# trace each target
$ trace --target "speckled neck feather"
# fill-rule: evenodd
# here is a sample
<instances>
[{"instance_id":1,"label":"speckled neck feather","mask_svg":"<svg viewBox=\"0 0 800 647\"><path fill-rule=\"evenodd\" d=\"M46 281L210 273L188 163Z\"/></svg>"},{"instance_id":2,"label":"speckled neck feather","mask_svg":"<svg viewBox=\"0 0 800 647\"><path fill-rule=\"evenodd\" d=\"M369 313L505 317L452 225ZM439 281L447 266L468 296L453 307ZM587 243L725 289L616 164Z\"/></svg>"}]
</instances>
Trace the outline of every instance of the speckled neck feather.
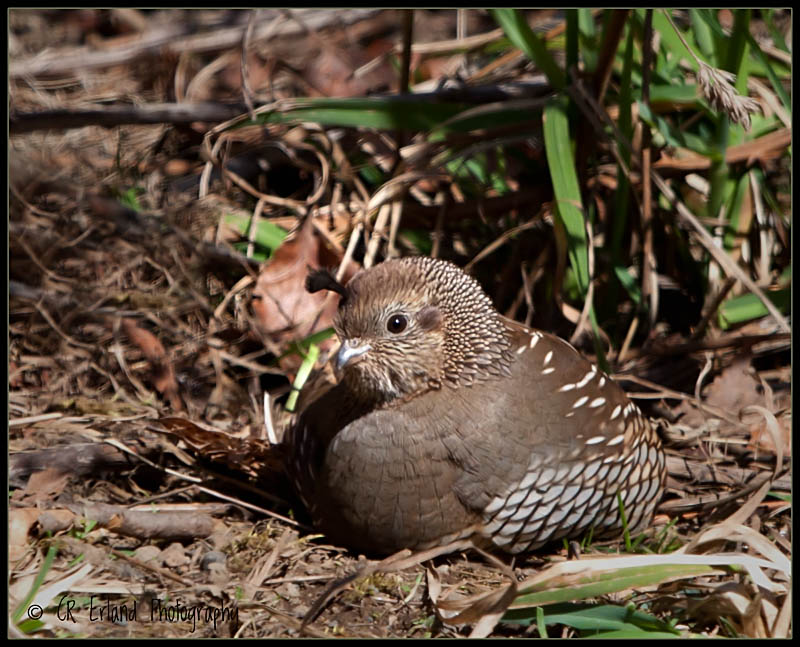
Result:
<instances>
[{"instance_id":1,"label":"speckled neck feather","mask_svg":"<svg viewBox=\"0 0 800 647\"><path fill-rule=\"evenodd\" d=\"M490 378L508 374L511 358L506 329L492 303L477 281L452 263L427 257L412 257L403 259L402 263L417 268L422 275L427 289L438 301L444 315L446 360L444 365L446 381L453 385L468 384Z\"/></svg>"}]
</instances>

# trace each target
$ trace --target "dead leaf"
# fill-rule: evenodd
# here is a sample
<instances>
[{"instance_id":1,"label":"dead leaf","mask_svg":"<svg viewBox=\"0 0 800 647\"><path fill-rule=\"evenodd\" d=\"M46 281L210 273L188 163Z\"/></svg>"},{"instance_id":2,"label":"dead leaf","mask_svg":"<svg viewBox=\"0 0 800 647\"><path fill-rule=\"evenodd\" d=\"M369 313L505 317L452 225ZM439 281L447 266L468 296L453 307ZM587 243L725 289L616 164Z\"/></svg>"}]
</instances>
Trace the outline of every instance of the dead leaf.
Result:
<instances>
[{"instance_id":1,"label":"dead leaf","mask_svg":"<svg viewBox=\"0 0 800 647\"><path fill-rule=\"evenodd\" d=\"M322 48L317 57L308 66L305 70L305 78L313 87L325 96L343 97L360 96L364 95L370 88L370 81L362 76L357 78L353 76L353 71L367 61L362 52L349 50L326 43Z\"/></svg>"},{"instance_id":2,"label":"dead leaf","mask_svg":"<svg viewBox=\"0 0 800 647\"><path fill-rule=\"evenodd\" d=\"M289 239L276 249L272 257L262 268L253 291L252 307L257 319L259 332L281 348L288 342L300 339L331 326L339 300L333 296L325 303L328 292L323 291L311 294L305 290L305 279L311 269L337 266L341 259L325 245L314 231L311 218L307 218L301 228ZM296 370L301 361L299 357L286 357L280 366L285 370ZM356 263L351 263L343 279L345 283L357 270ZM321 344L323 350L329 349L335 341L331 339Z\"/></svg>"},{"instance_id":3,"label":"dead leaf","mask_svg":"<svg viewBox=\"0 0 800 647\"><path fill-rule=\"evenodd\" d=\"M42 532L47 533L47 532L54 533L68 529L72 524L76 517L75 513L66 509L53 509L42 512L38 518L38 522L41 528Z\"/></svg>"},{"instance_id":4,"label":"dead leaf","mask_svg":"<svg viewBox=\"0 0 800 647\"><path fill-rule=\"evenodd\" d=\"M761 450L776 454L778 460L777 469L782 465L782 456L791 456L791 422L790 415L785 415L778 418L765 407L752 405L742 410L742 415L757 413L760 421L750 426L750 441L747 446L757 451Z\"/></svg>"},{"instance_id":5,"label":"dead leaf","mask_svg":"<svg viewBox=\"0 0 800 647\"><path fill-rule=\"evenodd\" d=\"M175 411L183 411L184 407L180 395L174 369L164 347L155 335L137 325L133 319L122 319L122 327L131 342L137 346L151 365L153 386L167 398Z\"/></svg>"},{"instance_id":6,"label":"dead leaf","mask_svg":"<svg viewBox=\"0 0 800 647\"><path fill-rule=\"evenodd\" d=\"M15 562L23 556L28 549L28 544L27 537L31 527L36 521L41 511L36 508L17 508L9 511L9 526L8 530L9 550L8 558L10 563Z\"/></svg>"},{"instance_id":7,"label":"dead leaf","mask_svg":"<svg viewBox=\"0 0 800 647\"><path fill-rule=\"evenodd\" d=\"M51 467L31 474L25 489L25 498L28 503L34 504L50 500L60 495L69 480L69 474L60 469Z\"/></svg>"},{"instance_id":8,"label":"dead leaf","mask_svg":"<svg viewBox=\"0 0 800 647\"><path fill-rule=\"evenodd\" d=\"M172 568L188 564L190 560L182 544L174 542L161 552L161 556L164 562L165 566Z\"/></svg>"},{"instance_id":9,"label":"dead leaf","mask_svg":"<svg viewBox=\"0 0 800 647\"><path fill-rule=\"evenodd\" d=\"M714 406L731 413L736 414L744 407L763 404L764 400L763 396L759 391L759 384L750 371L750 355L745 355L737 358L716 377L705 393L705 400L708 405Z\"/></svg>"}]
</instances>

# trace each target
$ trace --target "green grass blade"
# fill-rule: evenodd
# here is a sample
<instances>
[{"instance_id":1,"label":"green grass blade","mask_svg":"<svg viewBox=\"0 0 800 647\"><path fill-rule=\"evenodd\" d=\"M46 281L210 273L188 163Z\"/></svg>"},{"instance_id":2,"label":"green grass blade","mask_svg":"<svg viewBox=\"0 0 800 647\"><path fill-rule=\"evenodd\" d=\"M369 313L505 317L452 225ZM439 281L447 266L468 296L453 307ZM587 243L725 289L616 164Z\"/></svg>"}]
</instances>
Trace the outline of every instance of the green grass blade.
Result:
<instances>
[{"instance_id":1,"label":"green grass blade","mask_svg":"<svg viewBox=\"0 0 800 647\"><path fill-rule=\"evenodd\" d=\"M777 48L785 52L789 53L790 51L785 41L784 37L777 28L774 23L774 15L777 10L773 9L770 9L764 12L765 25L766 24L774 44Z\"/></svg>"},{"instance_id":2,"label":"green grass blade","mask_svg":"<svg viewBox=\"0 0 800 647\"><path fill-rule=\"evenodd\" d=\"M730 178L731 187L728 193L730 197L726 211L729 216L729 221L723 236L723 244L726 250L731 250L740 245L741 237L745 236L749 233L752 220L748 223L743 221L747 214L743 210L745 207L745 199L750 190L750 180L748 174L744 173L737 178Z\"/></svg>"},{"instance_id":3,"label":"green grass blade","mask_svg":"<svg viewBox=\"0 0 800 647\"><path fill-rule=\"evenodd\" d=\"M566 13L566 68L568 73L573 67L577 69L579 59L579 19L578 10L574 9L568 9Z\"/></svg>"},{"instance_id":4,"label":"green grass blade","mask_svg":"<svg viewBox=\"0 0 800 647\"><path fill-rule=\"evenodd\" d=\"M692 8L689 12L693 32L702 56L711 64L716 65L714 47L714 41L712 31L701 12L708 10Z\"/></svg>"},{"instance_id":5,"label":"green grass blade","mask_svg":"<svg viewBox=\"0 0 800 647\"><path fill-rule=\"evenodd\" d=\"M431 140L435 141L450 132L468 132L474 130L496 128L500 126L508 127L514 124L525 125L539 122L539 112L544 102L540 100L523 100L502 102L470 108L439 124L432 131Z\"/></svg>"},{"instance_id":6,"label":"green grass blade","mask_svg":"<svg viewBox=\"0 0 800 647\"><path fill-rule=\"evenodd\" d=\"M311 344L302 364L298 370L296 377L292 385L292 390L287 401L286 407L288 411L294 411L299 394L314 367L319 355L319 347L315 344Z\"/></svg>"},{"instance_id":7,"label":"green grass blade","mask_svg":"<svg viewBox=\"0 0 800 647\"><path fill-rule=\"evenodd\" d=\"M258 222L254 240L256 244L272 252L282 243L288 232L282 228L267 220L263 219ZM224 215L223 219L224 223L240 233L243 237L247 238L251 220L251 216L239 213L229 213Z\"/></svg>"},{"instance_id":8,"label":"green grass blade","mask_svg":"<svg viewBox=\"0 0 800 647\"><path fill-rule=\"evenodd\" d=\"M577 8L578 16L578 23L580 42L582 46L582 57L586 73L591 75L596 71L598 59L597 32L592 11L590 8Z\"/></svg>"},{"instance_id":9,"label":"green grass blade","mask_svg":"<svg viewBox=\"0 0 800 647\"><path fill-rule=\"evenodd\" d=\"M528 56L547 77L551 85L556 89L563 89L566 84L566 78L564 72L558 65L548 51L544 40L535 35L526 21L522 13L514 9L493 9L492 14L511 42Z\"/></svg>"},{"instance_id":10,"label":"green grass blade","mask_svg":"<svg viewBox=\"0 0 800 647\"><path fill-rule=\"evenodd\" d=\"M735 12L735 20L731 36L727 41L728 54L727 69L736 74L735 87L739 94L746 95L747 91L749 52L748 40L751 10L747 9L740 9Z\"/></svg>"},{"instance_id":11,"label":"green grass blade","mask_svg":"<svg viewBox=\"0 0 800 647\"><path fill-rule=\"evenodd\" d=\"M664 144L680 148L687 148L697 153L708 157L713 160L718 158L719 154L718 148L714 146L707 140L689 132L682 132L661 116L653 113L647 105L638 100L639 115L641 119L654 130L654 141L662 138Z\"/></svg>"},{"instance_id":12,"label":"green grass blade","mask_svg":"<svg viewBox=\"0 0 800 647\"><path fill-rule=\"evenodd\" d=\"M659 84L652 84L650 88L650 104L655 105L666 103L679 105L684 108L691 108L701 106L697 85L692 83L682 83L669 85Z\"/></svg>"},{"instance_id":13,"label":"green grass blade","mask_svg":"<svg viewBox=\"0 0 800 647\"><path fill-rule=\"evenodd\" d=\"M19 622L38 592L52 566L58 550L55 541L49 547L44 560L36 575L28 593L15 610L12 615L12 619L15 624Z\"/></svg>"},{"instance_id":14,"label":"green grass blade","mask_svg":"<svg viewBox=\"0 0 800 647\"><path fill-rule=\"evenodd\" d=\"M309 121L329 126L360 127L385 130L390 129L399 129L428 131L471 106L464 104L426 101L412 97L391 97L299 99L288 101L278 110L258 114L254 122L259 124L274 123L291 123L301 121ZM249 120L234 126L241 127L254 123Z\"/></svg>"},{"instance_id":15,"label":"green grass blade","mask_svg":"<svg viewBox=\"0 0 800 647\"><path fill-rule=\"evenodd\" d=\"M680 634L665 632L654 632L644 631L638 628L613 631L598 633L598 637L611 640L616 639L652 639L675 638Z\"/></svg>"},{"instance_id":16,"label":"green grass blade","mask_svg":"<svg viewBox=\"0 0 800 647\"><path fill-rule=\"evenodd\" d=\"M653 586L668 580L697 577L721 572L718 568L704 564L657 564L616 569L611 571L588 573L578 577L557 577L542 583L519 595L511 605L513 609L592 598L638 587Z\"/></svg>"},{"instance_id":17,"label":"green grass blade","mask_svg":"<svg viewBox=\"0 0 800 647\"><path fill-rule=\"evenodd\" d=\"M685 60L692 69L697 71L698 65L695 59L683 43L667 18L664 14L668 9L653 12L653 30L659 32L661 39L661 49L665 52L669 52L673 61L672 65L676 65L681 59ZM694 39L691 33L681 32L689 45L694 46Z\"/></svg>"},{"instance_id":18,"label":"green grass blade","mask_svg":"<svg viewBox=\"0 0 800 647\"><path fill-rule=\"evenodd\" d=\"M556 200L556 216L564 227L567 236L568 254L571 265L576 274L579 290L584 297L587 293L589 281L587 240L584 225L584 213L573 155L565 104L561 98L548 103L543 116L543 124L546 154Z\"/></svg>"},{"instance_id":19,"label":"green grass blade","mask_svg":"<svg viewBox=\"0 0 800 647\"><path fill-rule=\"evenodd\" d=\"M335 334L334 328L330 327L312 334L302 339L290 343L287 350L277 359L281 359L292 354L296 354L305 357L306 353L305 348L310 346L319 344L331 337Z\"/></svg>"},{"instance_id":20,"label":"green grass blade","mask_svg":"<svg viewBox=\"0 0 800 647\"><path fill-rule=\"evenodd\" d=\"M622 523L624 544L625 544L625 549L628 553L632 551L632 544L630 535L630 531L628 526L627 515L625 510L621 492L617 492L617 500L620 517Z\"/></svg>"},{"instance_id":21,"label":"green grass blade","mask_svg":"<svg viewBox=\"0 0 800 647\"><path fill-rule=\"evenodd\" d=\"M618 163L617 179L618 184L614 199L613 221L611 231L611 255L613 265L618 266L624 264L621 258L622 240L626 229L630 198L630 182ZM620 79L619 108L619 130L628 141L633 141L632 105L633 99L631 81L633 62L634 36L634 30L629 27L623 61L623 67ZM620 150L621 157L627 168L631 169L631 153L629 149L623 146Z\"/></svg>"},{"instance_id":22,"label":"green grass blade","mask_svg":"<svg viewBox=\"0 0 800 647\"><path fill-rule=\"evenodd\" d=\"M755 320L768 315L767 308L755 294L748 293L726 300L719 309L718 319L720 328L724 330L741 323ZM776 290L765 291L766 296L785 314L789 312L791 301L791 292L790 287Z\"/></svg>"},{"instance_id":23,"label":"green grass blade","mask_svg":"<svg viewBox=\"0 0 800 647\"><path fill-rule=\"evenodd\" d=\"M547 638L548 634L546 628L546 621L544 611L542 607L536 607L536 615L537 627L541 638Z\"/></svg>"},{"instance_id":24,"label":"green grass blade","mask_svg":"<svg viewBox=\"0 0 800 647\"><path fill-rule=\"evenodd\" d=\"M639 284L630 273L626 267L618 265L614 267L615 274L620 283L625 289L632 300L638 306L641 302L641 289Z\"/></svg>"},{"instance_id":25,"label":"green grass blade","mask_svg":"<svg viewBox=\"0 0 800 647\"><path fill-rule=\"evenodd\" d=\"M725 160L725 153L728 145L731 129L728 117L724 114L719 116L717 131L716 151L712 158L712 163L709 173L709 193L707 217L712 218L719 218L721 209L726 200L729 175L729 166Z\"/></svg>"},{"instance_id":26,"label":"green grass blade","mask_svg":"<svg viewBox=\"0 0 800 647\"><path fill-rule=\"evenodd\" d=\"M566 100L562 97L549 101L543 114L543 124L546 156L555 194L555 217L563 228L567 239L567 254L576 279L580 295L585 299L588 293L589 281L588 247L584 221L584 212L575 165L567 115ZM608 367L603 347L599 339L598 323L594 308L590 303L589 312L589 320L594 333L594 345L598 363L605 371Z\"/></svg>"},{"instance_id":27,"label":"green grass blade","mask_svg":"<svg viewBox=\"0 0 800 647\"><path fill-rule=\"evenodd\" d=\"M784 109L791 115L792 105L791 99L784 88L773 67L752 35L748 33L748 42L752 52L756 58L762 65L773 90L779 98Z\"/></svg>"},{"instance_id":28,"label":"green grass blade","mask_svg":"<svg viewBox=\"0 0 800 647\"><path fill-rule=\"evenodd\" d=\"M653 616L630 607L568 603L536 607L537 624L558 625L568 626L590 635L593 633L605 637L627 631L634 637L652 638L657 636L673 638L681 633L669 624ZM521 609L508 612L503 618L504 622L527 625L532 621L530 609Z\"/></svg>"}]
</instances>

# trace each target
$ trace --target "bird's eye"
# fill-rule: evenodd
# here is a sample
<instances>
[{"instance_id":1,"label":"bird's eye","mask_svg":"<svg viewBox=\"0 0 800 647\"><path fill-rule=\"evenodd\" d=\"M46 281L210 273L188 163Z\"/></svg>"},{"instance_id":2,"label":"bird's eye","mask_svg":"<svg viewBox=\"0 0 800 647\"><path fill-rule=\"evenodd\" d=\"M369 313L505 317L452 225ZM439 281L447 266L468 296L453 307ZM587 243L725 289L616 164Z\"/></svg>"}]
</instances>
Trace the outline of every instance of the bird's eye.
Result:
<instances>
[{"instance_id":1,"label":"bird's eye","mask_svg":"<svg viewBox=\"0 0 800 647\"><path fill-rule=\"evenodd\" d=\"M402 314L392 314L387 321L387 330L392 333L396 334L400 333L405 330L408 324L408 320L406 316Z\"/></svg>"}]
</instances>

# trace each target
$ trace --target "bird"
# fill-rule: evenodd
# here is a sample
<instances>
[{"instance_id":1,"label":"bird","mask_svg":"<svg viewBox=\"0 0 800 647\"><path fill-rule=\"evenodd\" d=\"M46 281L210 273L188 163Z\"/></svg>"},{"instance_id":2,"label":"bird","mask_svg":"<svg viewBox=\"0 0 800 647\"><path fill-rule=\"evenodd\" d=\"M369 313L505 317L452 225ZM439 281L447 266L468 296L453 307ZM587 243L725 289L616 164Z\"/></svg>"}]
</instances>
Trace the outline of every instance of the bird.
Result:
<instances>
[{"instance_id":1,"label":"bird","mask_svg":"<svg viewBox=\"0 0 800 647\"><path fill-rule=\"evenodd\" d=\"M316 529L336 544L372 554L389 554L403 549L422 550L466 539L483 548L513 555L526 553L565 538L620 536L626 526L633 533L648 527L664 486L667 462L654 422L646 417L617 383L560 337L524 325L500 315L478 281L450 262L419 255L386 260L356 274L343 286L325 269L308 274L306 285L308 291L330 290L340 296L333 324L341 345L331 360L339 381L306 406L286 433L287 472Z\"/></svg>"}]
</instances>

